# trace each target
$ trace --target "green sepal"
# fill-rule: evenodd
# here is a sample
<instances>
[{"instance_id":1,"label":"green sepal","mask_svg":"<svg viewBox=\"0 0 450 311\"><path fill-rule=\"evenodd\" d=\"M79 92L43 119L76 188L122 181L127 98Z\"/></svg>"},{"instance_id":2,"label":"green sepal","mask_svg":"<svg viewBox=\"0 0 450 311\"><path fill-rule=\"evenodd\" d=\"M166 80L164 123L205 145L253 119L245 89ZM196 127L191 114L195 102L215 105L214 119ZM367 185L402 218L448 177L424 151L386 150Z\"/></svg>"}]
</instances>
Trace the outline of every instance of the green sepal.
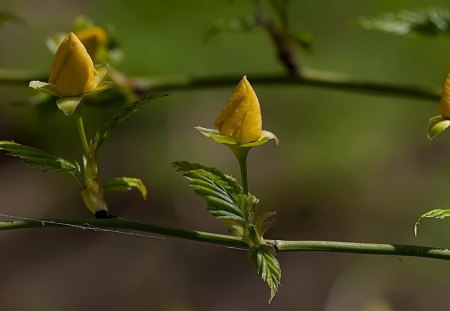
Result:
<instances>
[{"instance_id":1,"label":"green sepal","mask_svg":"<svg viewBox=\"0 0 450 311\"><path fill-rule=\"evenodd\" d=\"M279 144L279 140L276 135L270 132L266 131L262 131L261 137L257 141L241 144L240 144L232 137L220 134L218 130L213 129L209 129L198 126L194 128L200 132L200 133L209 138L210 138L219 143L229 145L237 145L241 147L252 147L262 145L268 142L269 140L274 139L277 145Z\"/></svg>"},{"instance_id":2,"label":"green sepal","mask_svg":"<svg viewBox=\"0 0 450 311\"><path fill-rule=\"evenodd\" d=\"M66 35L65 33L57 33L51 36L46 39L46 45L49 50L54 54L55 54L58 48L64 39Z\"/></svg>"},{"instance_id":3,"label":"green sepal","mask_svg":"<svg viewBox=\"0 0 450 311\"><path fill-rule=\"evenodd\" d=\"M71 116L74 112L80 103L82 101L83 97L61 97L56 100L56 103L59 109L67 116Z\"/></svg>"},{"instance_id":4,"label":"green sepal","mask_svg":"<svg viewBox=\"0 0 450 311\"><path fill-rule=\"evenodd\" d=\"M75 161L70 161L47 153L39 149L16 143L12 141L0 141L0 150L6 151L8 155L20 158L25 164L34 169L37 169L44 172L63 172L71 174L82 185L82 181L80 165Z\"/></svg>"},{"instance_id":5,"label":"green sepal","mask_svg":"<svg viewBox=\"0 0 450 311\"><path fill-rule=\"evenodd\" d=\"M102 64L94 66L97 72L97 73L94 77L94 87L85 94L83 95L86 96L99 93L107 90L115 86L116 84L112 81L103 81L103 80L107 74L108 69L108 65L106 64Z\"/></svg>"},{"instance_id":6,"label":"green sepal","mask_svg":"<svg viewBox=\"0 0 450 311\"><path fill-rule=\"evenodd\" d=\"M281 269L278 261L276 255L275 249L271 246L266 244L262 244L262 245L251 247L249 253L249 258L252 263L256 266L258 273L261 277L268 285L270 289L270 293L269 304L276 294L281 280Z\"/></svg>"},{"instance_id":7,"label":"green sepal","mask_svg":"<svg viewBox=\"0 0 450 311\"><path fill-rule=\"evenodd\" d=\"M133 188L136 188L141 194L144 200L148 199L147 198L147 189L143 182L138 178L126 177L117 177L103 182L103 189L105 190L120 191L129 191Z\"/></svg>"},{"instance_id":8,"label":"green sepal","mask_svg":"<svg viewBox=\"0 0 450 311\"><path fill-rule=\"evenodd\" d=\"M112 81L103 81L98 84L98 85L84 95L90 95L99 93L107 90L113 88L117 84Z\"/></svg>"},{"instance_id":9,"label":"green sepal","mask_svg":"<svg viewBox=\"0 0 450 311\"><path fill-rule=\"evenodd\" d=\"M126 106L120 110L114 115L112 119L101 126L97 131L95 136L93 140L94 152L94 157L96 157L99 149L103 143L116 128L126 119L132 114L137 111L137 108L144 104L168 95L169 94L150 94L143 98L143 99Z\"/></svg>"},{"instance_id":10,"label":"green sepal","mask_svg":"<svg viewBox=\"0 0 450 311\"><path fill-rule=\"evenodd\" d=\"M417 219L414 225L414 233L417 237L418 227L422 220L426 218L443 219L449 217L450 217L450 209L434 209L423 214Z\"/></svg>"},{"instance_id":11,"label":"green sepal","mask_svg":"<svg viewBox=\"0 0 450 311\"><path fill-rule=\"evenodd\" d=\"M108 65L106 64L100 64L95 66L97 73L94 77L94 89L102 82L106 75L108 70Z\"/></svg>"},{"instance_id":12,"label":"green sepal","mask_svg":"<svg viewBox=\"0 0 450 311\"><path fill-rule=\"evenodd\" d=\"M54 96L59 96L54 85L49 83L35 80L34 80L29 83L29 87L30 87L40 92L48 94Z\"/></svg>"},{"instance_id":13,"label":"green sepal","mask_svg":"<svg viewBox=\"0 0 450 311\"><path fill-rule=\"evenodd\" d=\"M35 89L38 91L54 96L60 97L56 102L59 109L64 112L64 114L68 116L72 115L84 97L90 95L102 92L111 88L115 86L115 83L111 81L102 81L106 75L108 66L106 65L97 65L96 68L98 74L94 76L94 88L84 94L80 96L74 97L62 97L57 91L53 84L40 81L31 81L28 86Z\"/></svg>"},{"instance_id":14,"label":"green sepal","mask_svg":"<svg viewBox=\"0 0 450 311\"><path fill-rule=\"evenodd\" d=\"M428 138L431 140L438 135L448 128L450 125L450 120L446 119L445 119L441 116L434 116L429 119L428 132Z\"/></svg>"}]
</instances>

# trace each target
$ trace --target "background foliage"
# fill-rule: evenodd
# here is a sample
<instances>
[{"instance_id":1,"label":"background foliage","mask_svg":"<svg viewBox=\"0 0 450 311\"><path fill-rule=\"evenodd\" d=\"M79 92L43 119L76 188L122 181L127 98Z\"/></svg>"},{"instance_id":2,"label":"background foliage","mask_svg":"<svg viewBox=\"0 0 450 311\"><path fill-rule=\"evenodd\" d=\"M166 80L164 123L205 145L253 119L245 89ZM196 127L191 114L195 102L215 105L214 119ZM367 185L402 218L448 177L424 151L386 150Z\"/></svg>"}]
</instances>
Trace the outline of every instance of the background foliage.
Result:
<instances>
[{"instance_id":1,"label":"background foliage","mask_svg":"<svg viewBox=\"0 0 450 311\"><path fill-rule=\"evenodd\" d=\"M450 272L446 262L410 258L402 260L368 256L312 253L280 254L279 259L283 267L283 285L271 305L267 305L265 284L257 278L245 252L171 240L150 239L87 231L54 229L13 231L0 234L2 271L0 301L4 310L146 309L151 310L291 310L415 310L446 309ZM437 103L420 100L347 93L315 88L253 85L261 101L265 129L272 131L282 140L279 147L270 144L252 151L249 157L250 191L258 195L261 210L278 210L277 225L268 232L268 238L346 240L403 243L445 246L450 244L447 222L423 222L415 239L411 228L418 215L433 208L448 208L450 179L446 169L450 152L448 132L428 143L426 136L428 118L437 113ZM117 39L126 53L119 69L131 75L194 75L247 74L251 82L252 74L284 71L275 56L270 41L262 30L218 35L205 43L204 36L209 26L219 19L250 16L253 10L247 1L123 1L46 1L14 0L0 4L0 9L14 13L27 23L7 23L0 30L0 68L21 69L47 73L51 58L44 41L51 33L65 31L79 14L85 14L101 25L115 25ZM140 177L149 187L148 201L142 201L137 192L107 194L111 211L124 217L187 228L224 232L222 225L210 217L202 200L196 197L169 164L174 160L187 160L217 166L237 177L239 173L235 160L223 147L205 139L192 127L199 125L212 127L214 119L232 91L231 87L216 89L177 91L140 109L105 143L101 159L101 175L107 178L124 175ZM359 17L419 7L446 7L447 1L341 1L291 1L291 26L314 34L312 52L299 52L301 66L344 73L353 77L375 81L440 86L450 65L448 37L399 37L380 32L366 31L354 26ZM90 217L70 176L50 175L30 170L17 160L1 154L0 159L0 213L33 217ZM54 154L81 161L76 129L54 106L31 108L20 103L35 93L24 86L0 85L0 137L35 146ZM118 106L102 109L87 107L85 114L88 133L114 114Z\"/></svg>"}]
</instances>

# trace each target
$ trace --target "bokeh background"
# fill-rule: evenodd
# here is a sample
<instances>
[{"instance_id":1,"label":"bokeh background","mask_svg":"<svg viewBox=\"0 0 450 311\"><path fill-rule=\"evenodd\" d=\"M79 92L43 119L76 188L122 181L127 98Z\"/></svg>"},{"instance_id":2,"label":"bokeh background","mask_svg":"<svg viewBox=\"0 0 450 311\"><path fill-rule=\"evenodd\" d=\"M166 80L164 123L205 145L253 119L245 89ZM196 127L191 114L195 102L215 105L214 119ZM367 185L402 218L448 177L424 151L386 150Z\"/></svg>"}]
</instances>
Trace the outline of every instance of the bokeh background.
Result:
<instances>
[{"instance_id":1,"label":"bokeh background","mask_svg":"<svg viewBox=\"0 0 450 311\"><path fill-rule=\"evenodd\" d=\"M174 311L209 310L345 310L378 311L403 310L446 310L449 304L450 276L449 263L439 260L324 253L283 253L278 256L282 267L282 284L272 304L267 304L268 290L242 251L171 239L148 238L67 228L46 230L32 229L2 232L0 236L0 310L151 310ZM437 102L408 98L355 93L309 87L254 85L262 106L264 128L277 134L282 144L267 144L252 151L249 158L250 189L261 199L261 209L278 211L276 226L267 233L267 238L360 241L428 245L445 247L450 245L449 222L425 221L416 239L411 228L419 215L433 208L448 208L450 204L450 140L448 132L430 143L425 136L428 118L437 114ZM161 1L13 0L0 2L0 10L14 12L27 21L27 26L7 24L0 29L0 68L47 73L52 57L45 44L48 35L69 30L75 17L83 13L100 25L114 25L116 37L126 56L117 68L132 76L155 76L178 75L217 76L222 74L253 75L264 73L282 74L284 70L277 60L270 41L262 30L221 35L206 43L202 40L206 30L217 19L252 15L251 1ZM101 177L138 176L149 186L149 201L142 201L137 192L107 193L111 213L140 221L182 228L224 233L227 229L208 214L204 204L170 166L171 161L183 159L216 166L236 176L240 174L235 159L224 147L203 137L192 128L198 125L210 127L231 93L234 85L222 88L173 91L170 96L147 105L125 122L105 144L100 161ZM381 82L441 86L450 64L450 39L444 36L435 38L401 37L358 29L351 24L360 17L395 10L424 7L448 7L448 1L426 0L352 1L297 0L290 3L291 26L314 34L314 46L311 52L298 52L301 66L347 74L354 78ZM19 160L1 154L0 159L0 213L24 217L83 218L93 217L84 207L76 184L67 175L45 174L27 168ZM0 84L0 138L36 146L49 152L80 161L80 148L74 120L66 117L53 106L45 108L19 104L36 94L25 85ZM86 106L84 111L88 133L92 134L119 107L99 108Z\"/></svg>"}]
</instances>

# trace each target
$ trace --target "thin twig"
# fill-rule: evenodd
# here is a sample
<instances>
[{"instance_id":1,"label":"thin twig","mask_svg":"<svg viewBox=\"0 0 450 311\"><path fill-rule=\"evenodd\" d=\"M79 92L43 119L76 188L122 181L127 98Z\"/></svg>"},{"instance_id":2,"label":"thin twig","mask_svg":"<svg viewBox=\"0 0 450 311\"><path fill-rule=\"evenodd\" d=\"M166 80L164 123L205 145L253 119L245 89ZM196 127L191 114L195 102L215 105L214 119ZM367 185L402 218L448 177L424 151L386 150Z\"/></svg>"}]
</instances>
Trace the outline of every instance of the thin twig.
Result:
<instances>
[{"instance_id":1,"label":"thin twig","mask_svg":"<svg viewBox=\"0 0 450 311\"><path fill-rule=\"evenodd\" d=\"M397 84L381 83L351 78L345 75L336 73L309 69L304 71L301 77L271 74L247 74L253 86L254 85L264 85L319 88L358 93L366 93L378 95L397 96L428 100L436 102L440 100L440 88L436 87L427 87L415 85ZM239 75L224 75L220 76L203 77L179 76L174 76L153 78L142 78L137 80L141 88L144 83L146 89L151 92L202 89L234 86L242 77Z\"/></svg>"},{"instance_id":2,"label":"thin twig","mask_svg":"<svg viewBox=\"0 0 450 311\"><path fill-rule=\"evenodd\" d=\"M47 219L25 220L6 221L0 222L0 231L6 230L32 228L71 227L102 231L101 229L126 230L122 234L131 231L136 232L156 234L168 237L173 237L188 240L243 249L247 249L247 245L238 238L233 236L206 232L172 228L155 225L140 223L118 218L112 219L94 219L84 220L62 219ZM278 252L296 252L313 251L332 252L365 254L378 255L401 256L428 258L450 260L450 249L412 245L405 245L370 243L341 242L337 241L299 241L277 240L266 240L269 244L274 245ZM120 233L119 231L111 231Z\"/></svg>"},{"instance_id":3,"label":"thin twig","mask_svg":"<svg viewBox=\"0 0 450 311\"><path fill-rule=\"evenodd\" d=\"M272 19L269 18L263 6L259 0L253 0L254 10L255 17L258 22L263 28L266 32L268 36L271 40L274 47L277 53L278 58L281 63L286 69L289 74L296 76L300 74L300 71L295 51L289 39L288 34L288 29L278 29L274 23ZM289 26L286 23L285 27Z\"/></svg>"},{"instance_id":4,"label":"thin twig","mask_svg":"<svg viewBox=\"0 0 450 311\"><path fill-rule=\"evenodd\" d=\"M416 85L393 84L352 78L346 75L337 73L310 69L304 69L301 77L278 74L247 74L253 85L283 85L295 87L309 87L360 93L368 93L380 95L397 96L407 97L428 100L436 102L440 100L440 88L436 87L427 87ZM129 78L128 82L129 86L133 88L137 94L156 92L202 89L234 86L243 76L239 75L201 76L191 76L187 75L171 76L139 77ZM17 72L11 75L12 71L5 72L0 69L0 84L20 85L27 86L30 80L39 80L39 76L22 72ZM40 80L45 80L45 78L40 78Z\"/></svg>"}]
</instances>

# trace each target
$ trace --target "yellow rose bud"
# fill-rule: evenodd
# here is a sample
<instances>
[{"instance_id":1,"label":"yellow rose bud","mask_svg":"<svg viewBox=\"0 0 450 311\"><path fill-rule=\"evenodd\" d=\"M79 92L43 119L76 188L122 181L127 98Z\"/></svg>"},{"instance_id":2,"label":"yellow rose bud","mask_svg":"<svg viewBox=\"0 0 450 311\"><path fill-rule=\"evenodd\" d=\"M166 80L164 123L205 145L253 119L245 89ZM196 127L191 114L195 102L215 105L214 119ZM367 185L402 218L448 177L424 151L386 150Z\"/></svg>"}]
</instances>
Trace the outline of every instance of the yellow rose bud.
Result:
<instances>
[{"instance_id":1,"label":"yellow rose bud","mask_svg":"<svg viewBox=\"0 0 450 311\"><path fill-rule=\"evenodd\" d=\"M61 43L53 59L50 73L49 82L55 86L56 90L61 97L70 97L81 96L94 88L94 77L97 73L92 60L81 42L73 33L69 33Z\"/></svg>"},{"instance_id":2,"label":"yellow rose bud","mask_svg":"<svg viewBox=\"0 0 450 311\"><path fill-rule=\"evenodd\" d=\"M443 88L442 95L440 103L439 111L442 117L446 119L450 119L450 71L447 75L445 83Z\"/></svg>"},{"instance_id":3,"label":"yellow rose bud","mask_svg":"<svg viewBox=\"0 0 450 311\"><path fill-rule=\"evenodd\" d=\"M252 87L245 76L244 76L237 86L228 102L216 120L215 125L221 134L227 136L232 137L240 144L256 141L261 138L262 132L262 120L260 107L258 99Z\"/></svg>"},{"instance_id":4,"label":"yellow rose bud","mask_svg":"<svg viewBox=\"0 0 450 311\"><path fill-rule=\"evenodd\" d=\"M94 58L99 49L105 46L107 41L107 35L104 29L100 27L92 27L76 32L75 34L83 44L91 58Z\"/></svg>"}]
</instances>

